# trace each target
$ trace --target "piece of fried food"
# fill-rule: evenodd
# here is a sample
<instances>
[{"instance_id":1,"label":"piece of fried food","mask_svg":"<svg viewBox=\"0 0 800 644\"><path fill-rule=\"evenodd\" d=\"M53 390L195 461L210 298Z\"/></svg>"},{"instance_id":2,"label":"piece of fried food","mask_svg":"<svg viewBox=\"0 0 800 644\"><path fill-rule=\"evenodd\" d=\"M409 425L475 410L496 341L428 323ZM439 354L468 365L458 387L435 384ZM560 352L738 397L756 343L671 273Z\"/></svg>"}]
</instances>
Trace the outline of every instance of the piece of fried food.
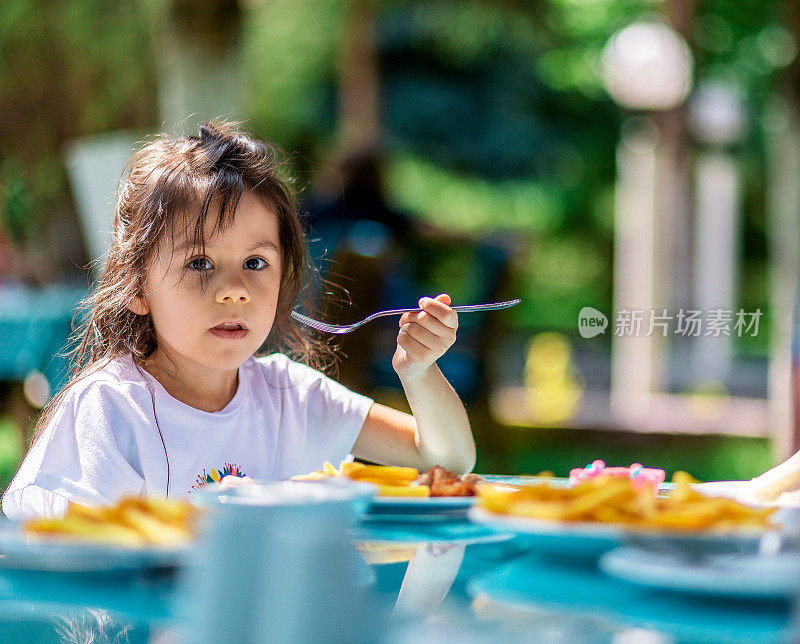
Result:
<instances>
[{"instance_id":1,"label":"piece of fried food","mask_svg":"<svg viewBox=\"0 0 800 644\"><path fill-rule=\"evenodd\" d=\"M378 481L386 485L392 485L399 486L410 485L415 482L419 474L417 468L374 465L369 465L353 462L342 462L339 471L341 476L345 476L354 480L368 480L372 482Z\"/></svg>"},{"instance_id":2,"label":"piece of fried food","mask_svg":"<svg viewBox=\"0 0 800 644\"><path fill-rule=\"evenodd\" d=\"M295 476L291 480L317 480L329 477L343 477L378 485L378 496L412 496L416 497L427 496L451 497L458 496L474 496L478 485L485 481L476 474L467 474L461 477L438 465L432 467L421 475L416 468L408 467L373 465L342 461L338 470L330 463L326 461L322 469L306 475Z\"/></svg>"},{"instance_id":3,"label":"piece of fried food","mask_svg":"<svg viewBox=\"0 0 800 644\"><path fill-rule=\"evenodd\" d=\"M482 485L478 488L479 504L486 511L552 521L613 523L644 529L683 531L724 531L747 529L764 529L774 527L768 520L774 509L753 508L729 499L705 496L693 488L694 479L684 472L676 472L673 481L676 486L663 497L654 497L649 488L636 487L629 479L600 476L582 482L571 488L555 487L546 482L525 486Z\"/></svg>"},{"instance_id":4,"label":"piece of fried food","mask_svg":"<svg viewBox=\"0 0 800 644\"><path fill-rule=\"evenodd\" d=\"M460 477L456 474L439 465L435 465L419 476L417 480L417 484L430 486L431 496L438 497L473 496L475 495L478 484L484 481L482 478L474 474L467 474Z\"/></svg>"},{"instance_id":5,"label":"piece of fried food","mask_svg":"<svg viewBox=\"0 0 800 644\"><path fill-rule=\"evenodd\" d=\"M34 519L24 524L23 531L27 534L47 538L53 537L105 545L116 545L134 548L146 546L146 541L139 532L127 526L110 523L97 522L90 519L68 515L59 519Z\"/></svg>"},{"instance_id":6,"label":"piece of fried food","mask_svg":"<svg viewBox=\"0 0 800 644\"><path fill-rule=\"evenodd\" d=\"M342 477L357 481L376 485L378 489L377 496L394 496L425 497L430 496L430 488L425 485L420 485L416 483L419 473L416 468L391 466L371 465L361 463L341 461L338 471L331 463L326 461L322 469L309 474L291 477L296 481L325 479L331 477Z\"/></svg>"},{"instance_id":7,"label":"piece of fried food","mask_svg":"<svg viewBox=\"0 0 800 644\"><path fill-rule=\"evenodd\" d=\"M52 519L33 519L23 524L23 531L27 534L45 538L54 537L129 547L157 546L176 547L188 544L194 537L197 509L187 501L179 501L154 497L123 497L118 503L107 506L90 506L70 503L64 517Z\"/></svg>"},{"instance_id":8,"label":"piece of fried food","mask_svg":"<svg viewBox=\"0 0 800 644\"><path fill-rule=\"evenodd\" d=\"M430 487L422 485L404 485L400 486L388 485L372 481L364 481L374 483L378 488L377 496L385 496L426 497L430 497Z\"/></svg>"}]
</instances>

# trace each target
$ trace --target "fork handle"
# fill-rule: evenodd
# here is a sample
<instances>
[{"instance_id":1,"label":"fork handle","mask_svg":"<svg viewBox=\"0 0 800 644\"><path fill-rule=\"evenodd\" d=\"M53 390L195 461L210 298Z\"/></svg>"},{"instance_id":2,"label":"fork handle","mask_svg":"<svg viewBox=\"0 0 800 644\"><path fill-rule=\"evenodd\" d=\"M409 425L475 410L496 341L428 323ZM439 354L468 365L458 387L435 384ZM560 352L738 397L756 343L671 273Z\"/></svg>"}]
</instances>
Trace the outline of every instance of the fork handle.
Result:
<instances>
[{"instance_id":1,"label":"fork handle","mask_svg":"<svg viewBox=\"0 0 800 644\"><path fill-rule=\"evenodd\" d=\"M509 308L521 302L520 298L508 301L493 303L465 305L457 305L450 308L458 312L483 311L497 310L502 309Z\"/></svg>"},{"instance_id":2,"label":"fork handle","mask_svg":"<svg viewBox=\"0 0 800 644\"><path fill-rule=\"evenodd\" d=\"M463 305L457 305L450 307L457 312L467 312L496 310L508 308L520 303L520 299L494 303ZM411 308L395 309L383 311L370 315L367 319L372 319L389 315L401 314L411 312L420 312L422 309L418 307L416 308Z\"/></svg>"}]
</instances>

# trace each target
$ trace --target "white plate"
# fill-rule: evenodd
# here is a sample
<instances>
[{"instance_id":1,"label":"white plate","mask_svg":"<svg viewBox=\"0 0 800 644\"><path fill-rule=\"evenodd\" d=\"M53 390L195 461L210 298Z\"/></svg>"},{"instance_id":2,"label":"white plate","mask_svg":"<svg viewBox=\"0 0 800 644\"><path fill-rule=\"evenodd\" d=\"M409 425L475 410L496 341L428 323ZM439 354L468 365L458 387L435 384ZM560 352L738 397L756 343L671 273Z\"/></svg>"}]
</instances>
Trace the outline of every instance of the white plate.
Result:
<instances>
[{"instance_id":1,"label":"white plate","mask_svg":"<svg viewBox=\"0 0 800 644\"><path fill-rule=\"evenodd\" d=\"M608 574L619 579L644 586L713 595L769 599L792 596L800 593L800 554L780 552L772 555L713 555L694 560L668 553L656 553L631 546L625 546L604 554L599 561L600 568Z\"/></svg>"},{"instance_id":2,"label":"white plate","mask_svg":"<svg viewBox=\"0 0 800 644\"><path fill-rule=\"evenodd\" d=\"M571 556L596 557L605 552L621 545L624 535L623 530L611 524L585 523L569 523L550 521L493 513L478 507L472 507L468 514L471 521L497 529L505 530L524 537L524 541L535 549Z\"/></svg>"},{"instance_id":3,"label":"white plate","mask_svg":"<svg viewBox=\"0 0 800 644\"><path fill-rule=\"evenodd\" d=\"M160 548L154 547L132 548L55 539L51 540L25 536L12 527L0 531L0 568L22 570L64 572L117 572L161 568L174 568L189 563L194 551L190 547L174 548Z\"/></svg>"}]
</instances>

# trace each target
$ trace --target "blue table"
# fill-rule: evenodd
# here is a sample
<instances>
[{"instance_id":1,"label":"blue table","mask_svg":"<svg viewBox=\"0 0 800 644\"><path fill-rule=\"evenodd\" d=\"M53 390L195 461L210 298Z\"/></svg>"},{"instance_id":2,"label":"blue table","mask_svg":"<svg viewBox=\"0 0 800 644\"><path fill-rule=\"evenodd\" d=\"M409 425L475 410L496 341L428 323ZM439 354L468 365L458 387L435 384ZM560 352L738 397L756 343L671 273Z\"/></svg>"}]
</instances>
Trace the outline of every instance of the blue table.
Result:
<instances>
[{"instance_id":1,"label":"blue table","mask_svg":"<svg viewBox=\"0 0 800 644\"><path fill-rule=\"evenodd\" d=\"M376 574L371 592L381 629L366 635L367 641L468 642L529 641L610 642L645 634L649 641L682 642L795 642L799 635L795 603L790 600L763 601L705 597L640 588L605 576L593 560L548 555L533 551L523 538L459 520L416 522L367 520L353 532L353 540ZM0 570L0 641L66 641L58 633L86 634L90 630L104 635L109 642L124 632L122 641L143 642L162 637L168 642L181 635L181 603L187 590L176 578L157 572L121 575L31 572ZM219 580L220 592L235 590L235 581Z\"/></svg>"}]
</instances>

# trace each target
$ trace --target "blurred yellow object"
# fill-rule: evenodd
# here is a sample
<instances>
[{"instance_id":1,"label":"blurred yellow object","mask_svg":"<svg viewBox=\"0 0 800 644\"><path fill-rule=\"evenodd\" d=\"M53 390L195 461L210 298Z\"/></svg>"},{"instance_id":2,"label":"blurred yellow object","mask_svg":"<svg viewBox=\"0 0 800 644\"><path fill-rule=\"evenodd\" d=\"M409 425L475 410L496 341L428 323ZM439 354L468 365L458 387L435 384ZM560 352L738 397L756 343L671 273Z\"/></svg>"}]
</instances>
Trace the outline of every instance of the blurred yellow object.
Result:
<instances>
[{"instance_id":1,"label":"blurred yellow object","mask_svg":"<svg viewBox=\"0 0 800 644\"><path fill-rule=\"evenodd\" d=\"M295 476L291 480L317 480L330 477L342 477L373 484L378 487L378 496L402 496L425 497L430 496L430 488L425 485L417 485L416 481L419 476L419 472L416 468L374 465L341 461L338 471L330 462L325 461L322 471L316 471L306 475Z\"/></svg>"},{"instance_id":2,"label":"blurred yellow object","mask_svg":"<svg viewBox=\"0 0 800 644\"><path fill-rule=\"evenodd\" d=\"M581 377L571 362L571 349L568 339L561 333L545 332L535 336L527 343L524 379L529 410L536 423L543 425L551 425L568 420L577 413L584 393L584 385Z\"/></svg>"},{"instance_id":3,"label":"blurred yellow object","mask_svg":"<svg viewBox=\"0 0 800 644\"><path fill-rule=\"evenodd\" d=\"M696 386L689 392L688 401L691 408L698 417L705 419L711 419L720 417L730 406L730 393L723 383L714 380L701 383Z\"/></svg>"},{"instance_id":4,"label":"blurred yellow object","mask_svg":"<svg viewBox=\"0 0 800 644\"><path fill-rule=\"evenodd\" d=\"M638 528L683 531L727 531L739 529L761 529L773 527L768 520L774 509L753 508L729 499L705 496L691 487L696 481L686 472L676 472L673 478L674 488L662 497L654 497L650 488L636 488L629 479L601 476L586 480L571 488L555 487L546 482L526 486L484 485L478 488L479 506L490 512L547 520L570 522L595 522L621 524Z\"/></svg>"},{"instance_id":5,"label":"blurred yellow object","mask_svg":"<svg viewBox=\"0 0 800 644\"><path fill-rule=\"evenodd\" d=\"M159 546L171 547L187 545L194 537L194 525L197 509L188 502L150 497L124 497L117 504L109 506L87 506L71 503L64 517L57 519L33 519L22 525L25 533L39 537L65 538L95 543L130 547Z\"/></svg>"},{"instance_id":6,"label":"blurred yellow object","mask_svg":"<svg viewBox=\"0 0 800 644\"><path fill-rule=\"evenodd\" d=\"M328 478L335 475L328 474L324 471L320 470L315 471L304 475L298 475L291 478L291 480L296 481L314 481L323 479Z\"/></svg>"}]
</instances>

